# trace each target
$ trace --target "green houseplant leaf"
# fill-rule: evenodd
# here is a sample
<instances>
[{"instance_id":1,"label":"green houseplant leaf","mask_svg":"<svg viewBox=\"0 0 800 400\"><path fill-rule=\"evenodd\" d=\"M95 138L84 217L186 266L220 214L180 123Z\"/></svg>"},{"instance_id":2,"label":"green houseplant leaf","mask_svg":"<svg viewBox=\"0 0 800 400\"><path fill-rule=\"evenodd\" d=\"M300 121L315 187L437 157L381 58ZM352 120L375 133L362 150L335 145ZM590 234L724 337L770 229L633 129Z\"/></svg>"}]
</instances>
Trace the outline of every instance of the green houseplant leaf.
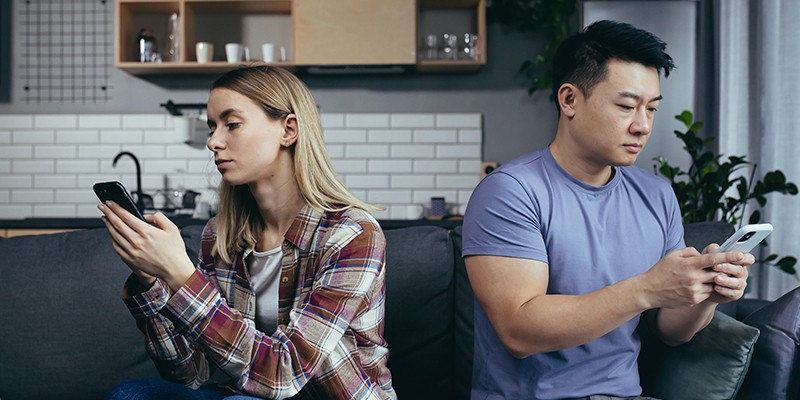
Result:
<instances>
[{"instance_id":1,"label":"green houseplant leaf","mask_svg":"<svg viewBox=\"0 0 800 400\"><path fill-rule=\"evenodd\" d=\"M703 138L697 135L703 125L700 121L695 121L692 112L685 110L674 118L684 125L685 130L674 130L675 135L683 142L683 148L689 155L692 161L687 172L673 165L660 156L654 159L659 165L657 171L669 181L675 193L685 223L709 221L721 221L736 225L742 225L748 204L757 208L752 210L747 223L759 223L762 215L761 210L768 202L768 195L775 193L787 195L797 195L798 189L795 183L789 181L781 170L767 171L761 179L755 179L757 164L752 164L746 160L745 156L726 156L715 154L708 147L716 139L712 137ZM771 254L758 262L776 267L787 274L796 275L797 258L790 256L780 257L775 254ZM752 165L750 177L742 175L743 170Z\"/></svg>"}]
</instances>

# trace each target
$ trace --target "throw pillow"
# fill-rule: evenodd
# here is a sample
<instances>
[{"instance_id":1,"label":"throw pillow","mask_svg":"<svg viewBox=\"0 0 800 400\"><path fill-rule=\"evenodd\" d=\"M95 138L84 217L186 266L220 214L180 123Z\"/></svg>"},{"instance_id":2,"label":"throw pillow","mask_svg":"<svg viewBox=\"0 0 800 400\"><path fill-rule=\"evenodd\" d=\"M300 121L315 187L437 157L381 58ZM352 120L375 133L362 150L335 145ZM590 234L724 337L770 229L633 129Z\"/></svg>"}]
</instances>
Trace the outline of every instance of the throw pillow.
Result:
<instances>
[{"instance_id":1,"label":"throw pillow","mask_svg":"<svg viewBox=\"0 0 800 400\"><path fill-rule=\"evenodd\" d=\"M797 399L800 394L800 363L798 349L800 342L800 288L797 288L771 303L746 317L743 322L757 328L761 331L761 336L756 344L751 366L740 391L738 400L791 399Z\"/></svg>"},{"instance_id":2,"label":"throw pillow","mask_svg":"<svg viewBox=\"0 0 800 400\"><path fill-rule=\"evenodd\" d=\"M642 340L642 352L639 358L641 381L644 395L664 399L679 399L684 400L699 399L734 399L748 369L754 345L759 335L758 330L717 311L715 316L706 328L696 334L691 341L676 347L669 347L664 344L645 328L647 324L642 323L639 330Z\"/></svg>"}]
</instances>

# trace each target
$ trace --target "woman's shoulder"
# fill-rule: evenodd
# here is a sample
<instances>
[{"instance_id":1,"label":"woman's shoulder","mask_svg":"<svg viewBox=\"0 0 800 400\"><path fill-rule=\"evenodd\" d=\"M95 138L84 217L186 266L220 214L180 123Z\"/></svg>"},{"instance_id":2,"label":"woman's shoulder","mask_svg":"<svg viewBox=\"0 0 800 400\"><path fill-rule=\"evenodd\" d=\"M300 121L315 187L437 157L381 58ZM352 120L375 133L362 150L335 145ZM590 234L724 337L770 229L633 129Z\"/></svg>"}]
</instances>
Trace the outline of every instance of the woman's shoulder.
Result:
<instances>
[{"instance_id":1,"label":"woman's shoulder","mask_svg":"<svg viewBox=\"0 0 800 400\"><path fill-rule=\"evenodd\" d=\"M213 240L216 236L216 224L217 218L216 216L209 219L206 223L203 229L202 234L202 240Z\"/></svg>"},{"instance_id":2,"label":"woman's shoulder","mask_svg":"<svg viewBox=\"0 0 800 400\"><path fill-rule=\"evenodd\" d=\"M382 236L382 230L376 219L368 212L362 209L356 208L349 208L344 210L324 213L323 220L320 226L336 230L344 229L349 230L354 230L360 233L378 233Z\"/></svg>"}]
</instances>

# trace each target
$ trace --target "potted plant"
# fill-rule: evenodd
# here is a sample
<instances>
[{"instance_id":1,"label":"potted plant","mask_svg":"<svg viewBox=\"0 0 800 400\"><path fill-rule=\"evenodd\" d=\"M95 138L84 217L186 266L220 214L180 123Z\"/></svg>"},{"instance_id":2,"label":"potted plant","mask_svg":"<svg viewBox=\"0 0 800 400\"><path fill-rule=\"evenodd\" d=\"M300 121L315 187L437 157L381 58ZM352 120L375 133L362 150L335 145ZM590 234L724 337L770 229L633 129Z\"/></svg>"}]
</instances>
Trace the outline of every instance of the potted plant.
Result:
<instances>
[{"instance_id":1,"label":"potted plant","mask_svg":"<svg viewBox=\"0 0 800 400\"><path fill-rule=\"evenodd\" d=\"M682 142L692 161L688 171L684 171L659 156L654 159L660 165L658 171L669 181L677 197L684 222L720 221L740 226L744 221L747 206L754 202L758 207L749 214L748 223L759 223L761 216L761 210L767 203L767 195L771 193L779 193L787 195L797 195L798 187L787 179L781 170L768 171L761 179L755 179L757 166L747 161L744 156L732 156L724 157L720 154L715 154L707 148L716 139L711 136L704 138L697 135L703 124L694 120L693 114L688 110L674 117L684 125L685 131L673 131ZM796 275L795 265L798 259L791 256L780 257L776 254L770 254L757 262L774 266L791 275ZM753 165L749 178L737 172L748 165Z\"/></svg>"},{"instance_id":2,"label":"potted plant","mask_svg":"<svg viewBox=\"0 0 800 400\"><path fill-rule=\"evenodd\" d=\"M551 68L552 60L559 44L570 34L578 28L576 16L579 2L575 0L487 0L487 17L492 21L498 21L508 26L523 32L536 32L542 35L545 41L544 47L541 53L535 56L533 60L525 60L518 71L528 82L528 92L530 96L537 90L550 90L552 85Z\"/></svg>"}]
</instances>

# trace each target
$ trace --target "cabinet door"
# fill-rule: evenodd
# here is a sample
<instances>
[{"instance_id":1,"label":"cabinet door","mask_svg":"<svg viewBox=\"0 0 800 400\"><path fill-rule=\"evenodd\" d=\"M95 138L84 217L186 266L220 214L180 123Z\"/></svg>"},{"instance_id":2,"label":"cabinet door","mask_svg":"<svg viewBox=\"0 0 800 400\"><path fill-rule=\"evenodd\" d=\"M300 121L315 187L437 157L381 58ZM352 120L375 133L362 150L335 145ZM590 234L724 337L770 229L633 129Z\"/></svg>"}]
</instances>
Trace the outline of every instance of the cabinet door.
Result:
<instances>
[{"instance_id":1,"label":"cabinet door","mask_svg":"<svg viewBox=\"0 0 800 400\"><path fill-rule=\"evenodd\" d=\"M414 64L416 60L416 0L294 0L292 9L295 52L295 63L299 65L366 65L389 64Z\"/></svg>"}]
</instances>

